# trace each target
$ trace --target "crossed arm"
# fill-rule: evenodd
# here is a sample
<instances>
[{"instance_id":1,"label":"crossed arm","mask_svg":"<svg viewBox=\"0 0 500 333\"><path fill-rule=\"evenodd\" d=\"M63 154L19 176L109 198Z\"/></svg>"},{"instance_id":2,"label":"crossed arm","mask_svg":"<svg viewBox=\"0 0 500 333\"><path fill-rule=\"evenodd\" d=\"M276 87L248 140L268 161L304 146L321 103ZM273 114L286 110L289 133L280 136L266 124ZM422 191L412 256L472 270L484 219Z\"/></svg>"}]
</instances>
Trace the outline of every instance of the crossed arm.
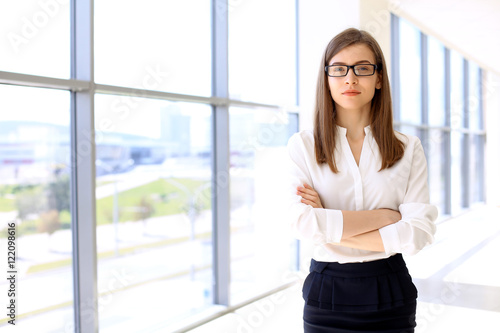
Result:
<instances>
[{"instance_id":1,"label":"crossed arm","mask_svg":"<svg viewBox=\"0 0 500 333\"><path fill-rule=\"evenodd\" d=\"M342 238L338 245L354 248L380 252L384 252L384 246L378 229L391 224L395 223L401 219L401 214L397 211L389 209L375 209L377 210L351 211L342 210L344 224ZM302 197L301 202L316 208L323 208L321 201L317 192L307 184L297 187L297 194Z\"/></svg>"}]
</instances>

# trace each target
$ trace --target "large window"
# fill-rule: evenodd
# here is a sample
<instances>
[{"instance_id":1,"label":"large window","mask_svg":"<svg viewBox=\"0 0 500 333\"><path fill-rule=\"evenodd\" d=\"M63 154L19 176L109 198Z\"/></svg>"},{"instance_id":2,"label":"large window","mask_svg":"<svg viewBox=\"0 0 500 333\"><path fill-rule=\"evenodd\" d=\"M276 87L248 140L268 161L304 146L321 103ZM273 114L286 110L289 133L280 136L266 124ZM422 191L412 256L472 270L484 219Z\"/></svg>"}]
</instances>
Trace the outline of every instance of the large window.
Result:
<instances>
[{"instance_id":1,"label":"large window","mask_svg":"<svg viewBox=\"0 0 500 333\"><path fill-rule=\"evenodd\" d=\"M0 147L0 220L15 223L19 250L17 260L17 317L28 332L106 332L179 331L214 314L290 284L284 274L296 268L298 243L289 236L270 199L276 196L288 137L299 129L296 108L296 17L294 1L166 1L157 0L135 1L16 1L0 12L0 31L4 37L0 43ZM7 248L7 224L1 224L0 247ZM276 267L269 250L284 259ZM8 324L8 318L0 320L0 331ZM8 286L5 278L0 286ZM262 18L255 24L255 15Z\"/></svg>"},{"instance_id":2,"label":"large window","mask_svg":"<svg viewBox=\"0 0 500 333\"><path fill-rule=\"evenodd\" d=\"M456 214L469 207L476 202L484 202L484 150L485 138L481 88L482 77L480 68L457 52L446 48L437 39L424 35L414 26L404 19L393 16L394 36L398 36L393 53L397 58L393 65L395 81L394 93L395 109L399 111L399 118L395 125L405 133L419 136L425 149L428 165L431 202L439 207L442 214Z\"/></svg>"}]
</instances>

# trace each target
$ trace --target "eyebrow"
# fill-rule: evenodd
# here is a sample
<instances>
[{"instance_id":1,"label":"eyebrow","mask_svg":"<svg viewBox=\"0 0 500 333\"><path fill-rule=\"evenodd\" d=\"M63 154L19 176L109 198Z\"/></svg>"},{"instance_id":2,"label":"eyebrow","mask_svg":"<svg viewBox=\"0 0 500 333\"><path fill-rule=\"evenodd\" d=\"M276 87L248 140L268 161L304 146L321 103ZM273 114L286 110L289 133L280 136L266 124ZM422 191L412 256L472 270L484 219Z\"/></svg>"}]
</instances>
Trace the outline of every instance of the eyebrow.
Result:
<instances>
[{"instance_id":1,"label":"eyebrow","mask_svg":"<svg viewBox=\"0 0 500 333\"><path fill-rule=\"evenodd\" d=\"M371 64L371 62L367 60L362 60L355 62L354 65L359 64L366 63ZM346 63L342 62L335 62L330 65L346 65Z\"/></svg>"}]
</instances>

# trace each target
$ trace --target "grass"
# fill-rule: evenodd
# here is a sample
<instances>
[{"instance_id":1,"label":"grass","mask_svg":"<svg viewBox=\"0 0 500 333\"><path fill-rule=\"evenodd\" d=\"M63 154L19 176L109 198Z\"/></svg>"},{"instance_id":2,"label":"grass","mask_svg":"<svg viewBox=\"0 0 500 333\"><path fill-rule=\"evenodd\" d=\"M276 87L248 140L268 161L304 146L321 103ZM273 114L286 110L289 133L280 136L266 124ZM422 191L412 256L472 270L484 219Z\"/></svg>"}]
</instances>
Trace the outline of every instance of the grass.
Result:
<instances>
[{"instance_id":1,"label":"grass","mask_svg":"<svg viewBox=\"0 0 500 333\"><path fill-rule=\"evenodd\" d=\"M138 221L144 218L177 214L187 212L189 208L190 200L197 191L206 185L208 181L202 181L182 178L178 178L171 181L164 179L160 179L132 189L118 193L119 222L132 221ZM114 196L109 196L96 201L96 210L97 224L100 225L112 223L113 219ZM210 188L206 188L198 198L196 204L202 209L209 209L211 203L210 192ZM141 213L140 209L145 209L150 211L150 213Z\"/></svg>"},{"instance_id":2,"label":"grass","mask_svg":"<svg viewBox=\"0 0 500 333\"><path fill-rule=\"evenodd\" d=\"M4 197L0 197L0 212L9 212L15 210L16 210L15 201L15 199L6 198Z\"/></svg>"}]
</instances>

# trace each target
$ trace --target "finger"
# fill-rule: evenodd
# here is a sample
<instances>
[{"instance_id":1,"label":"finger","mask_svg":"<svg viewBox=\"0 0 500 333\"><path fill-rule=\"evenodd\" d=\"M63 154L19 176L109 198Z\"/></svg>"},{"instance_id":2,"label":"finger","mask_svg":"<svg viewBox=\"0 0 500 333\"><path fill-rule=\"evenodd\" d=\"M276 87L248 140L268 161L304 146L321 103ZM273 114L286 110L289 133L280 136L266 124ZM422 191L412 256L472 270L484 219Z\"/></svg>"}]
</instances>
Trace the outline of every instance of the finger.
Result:
<instances>
[{"instance_id":1,"label":"finger","mask_svg":"<svg viewBox=\"0 0 500 333\"><path fill-rule=\"evenodd\" d=\"M319 208L319 205L315 202L310 200L304 199L302 199L301 202L303 202L305 204L312 206L314 208Z\"/></svg>"},{"instance_id":2,"label":"finger","mask_svg":"<svg viewBox=\"0 0 500 333\"><path fill-rule=\"evenodd\" d=\"M301 188L299 189L298 190L299 193L304 193L306 194L319 196L317 192L316 191L312 189Z\"/></svg>"},{"instance_id":3,"label":"finger","mask_svg":"<svg viewBox=\"0 0 500 333\"><path fill-rule=\"evenodd\" d=\"M305 188L314 190L313 187L312 187L306 183L303 184L303 185Z\"/></svg>"},{"instance_id":4,"label":"finger","mask_svg":"<svg viewBox=\"0 0 500 333\"><path fill-rule=\"evenodd\" d=\"M319 201L319 197L314 195L310 195L305 193L300 193L302 194L299 194L302 198L312 201L318 202Z\"/></svg>"}]
</instances>

